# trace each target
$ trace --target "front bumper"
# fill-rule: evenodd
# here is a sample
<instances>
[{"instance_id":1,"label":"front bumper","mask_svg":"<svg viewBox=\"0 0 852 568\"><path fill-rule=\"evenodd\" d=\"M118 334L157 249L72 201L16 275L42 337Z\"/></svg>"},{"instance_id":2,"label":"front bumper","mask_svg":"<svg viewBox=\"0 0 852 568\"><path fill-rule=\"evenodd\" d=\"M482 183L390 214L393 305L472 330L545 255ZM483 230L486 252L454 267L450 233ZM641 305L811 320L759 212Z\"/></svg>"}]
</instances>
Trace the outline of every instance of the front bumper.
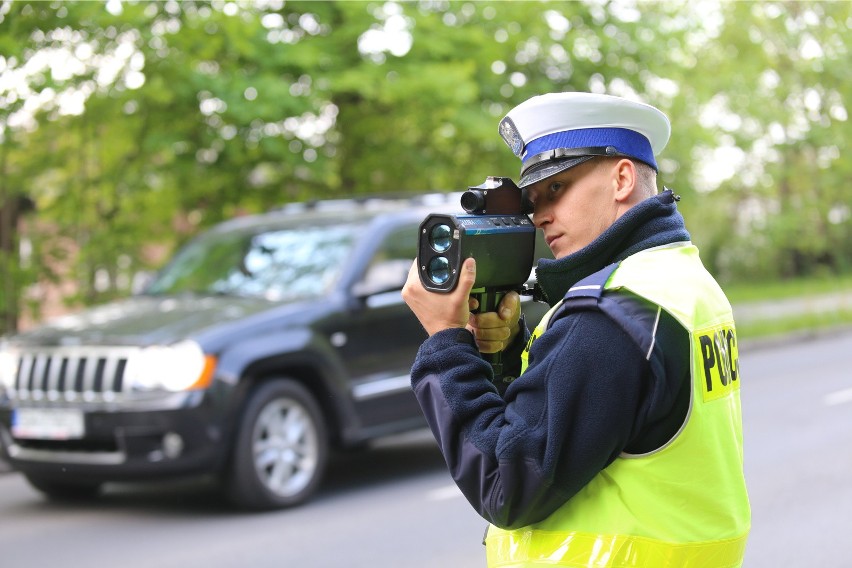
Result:
<instances>
[{"instance_id":1,"label":"front bumper","mask_svg":"<svg viewBox=\"0 0 852 568\"><path fill-rule=\"evenodd\" d=\"M0 408L0 441L9 464L17 471L47 477L59 477L68 481L85 478L87 482L126 481L148 479L156 477L215 471L224 461L226 444L214 409L202 392L187 393L186 400L176 408L129 409L81 408L84 426L82 435L73 439L43 439L14 436L12 427L13 415L19 408Z\"/></svg>"}]
</instances>

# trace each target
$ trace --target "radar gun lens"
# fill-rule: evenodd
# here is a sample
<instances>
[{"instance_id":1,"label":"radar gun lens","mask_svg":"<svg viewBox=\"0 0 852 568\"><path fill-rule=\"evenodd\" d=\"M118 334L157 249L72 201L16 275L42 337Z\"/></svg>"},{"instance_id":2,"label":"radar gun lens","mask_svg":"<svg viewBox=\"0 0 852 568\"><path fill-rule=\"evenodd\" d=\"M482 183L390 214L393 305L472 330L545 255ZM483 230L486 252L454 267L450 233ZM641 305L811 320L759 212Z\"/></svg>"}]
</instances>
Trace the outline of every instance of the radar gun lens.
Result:
<instances>
[{"instance_id":1,"label":"radar gun lens","mask_svg":"<svg viewBox=\"0 0 852 568\"><path fill-rule=\"evenodd\" d=\"M447 282L450 277L450 264L448 258L441 256L433 258L429 263L427 270L427 275L431 281L437 285L441 285Z\"/></svg>"},{"instance_id":2,"label":"radar gun lens","mask_svg":"<svg viewBox=\"0 0 852 568\"><path fill-rule=\"evenodd\" d=\"M430 245L435 251L441 253L449 249L452 243L451 236L452 232L449 226L444 224L440 224L432 228L430 235Z\"/></svg>"}]
</instances>

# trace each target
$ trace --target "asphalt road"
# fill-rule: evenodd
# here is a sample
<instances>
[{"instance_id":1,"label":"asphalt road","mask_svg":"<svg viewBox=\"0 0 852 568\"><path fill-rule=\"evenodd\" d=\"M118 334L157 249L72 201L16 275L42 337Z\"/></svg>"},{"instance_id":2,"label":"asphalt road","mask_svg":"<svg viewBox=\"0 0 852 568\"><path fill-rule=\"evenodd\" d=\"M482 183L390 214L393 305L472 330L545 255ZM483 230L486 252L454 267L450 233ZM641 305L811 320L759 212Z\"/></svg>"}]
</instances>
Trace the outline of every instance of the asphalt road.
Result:
<instances>
[{"instance_id":1,"label":"asphalt road","mask_svg":"<svg viewBox=\"0 0 852 568\"><path fill-rule=\"evenodd\" d=\"M417 568L484 566L481 538L486 524L472 512L446 473L446 467L428 432L420 432L385 444L373 451L337 456L323 488L310 504L294 510L257 514L235 513L220 501L209 484L201 482L164 484L152 487L114 485L96 502L80 505L55 504L42 500L17 473L0 476L0 568L237 568L327 567L368 568L396 567Z\"/></svg>"},{"instance_id":2,"label":"asphalt road","mask_svg":"<svg viewBox=\"0 0 852 568\"><path fill-rule=\"evenodd\" d=\"M852 520L852 333L848 330L839 334L746 353L742 358L742 387L745 447L745 470L752 508L752 530L747 549L745 566L749 568L818 567L846 568L852 566L847 546Z\"/></svg>"},{"instance_id":3,"label":"asphalt road","mask_svg":"<svg viewBox=\"0 0 852 568\"><path fill-rule=\"evenodd\" d=\"M46 502L16 474L0 475L0 568L112 568L213 568L252 567L443 568L485 566L481 539L484 526L452 484L427 432L383 444L377 450L338 457L323 489L309 505L293 510L260 514L236 514L221 503L207 484L199 482L151 486L111 486L101 499L89 504L63 505ZM852 332L836 337L743 351L741 361L747 475L753 511L753 527L745 562L747 568L852 567L845 545L852 516Z\"/></svg>"}]
</instances>

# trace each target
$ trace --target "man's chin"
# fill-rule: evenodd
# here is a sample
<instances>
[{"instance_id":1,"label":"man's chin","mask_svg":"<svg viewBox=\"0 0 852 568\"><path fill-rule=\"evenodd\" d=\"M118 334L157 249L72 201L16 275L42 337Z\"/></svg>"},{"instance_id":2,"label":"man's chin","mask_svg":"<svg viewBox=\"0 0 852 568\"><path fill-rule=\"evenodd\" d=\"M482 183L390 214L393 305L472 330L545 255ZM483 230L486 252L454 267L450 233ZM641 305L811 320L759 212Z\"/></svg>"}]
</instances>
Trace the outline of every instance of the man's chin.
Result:
<instances>
[{"instance_id":1,"label":"man's chin","mask_svg":"<svg viewBox=\"0 0 852 568\"><path fill-rule=\"evenodd\" d=\"M565 245L563 237L560 237L550 242L549 247L555 259L560 259L571 254L572 251L567 247Z\"/></svg>"}]
</instances>

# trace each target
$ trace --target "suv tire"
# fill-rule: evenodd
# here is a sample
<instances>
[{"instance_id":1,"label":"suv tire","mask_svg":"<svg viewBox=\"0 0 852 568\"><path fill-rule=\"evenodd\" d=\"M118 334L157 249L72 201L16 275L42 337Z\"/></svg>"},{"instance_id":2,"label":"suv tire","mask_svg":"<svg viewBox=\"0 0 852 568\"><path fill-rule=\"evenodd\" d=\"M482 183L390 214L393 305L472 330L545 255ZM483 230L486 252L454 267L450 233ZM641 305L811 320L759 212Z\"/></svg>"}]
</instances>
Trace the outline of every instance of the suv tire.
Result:
<instances>
[{"instance_id":1,"label":"suv tire","mask_svg":"<svg viewBox=\"0 0 852 568\"><path fill-rule=\"evenodd\" d=\"M314 398L306 388L292 379L275 379L262 381L250 392L244 412L240 418L233 450L226 477L226 495L233 504L250 509L272 509L294 506L306 501L319 485L327 462L329 448L327 430L323 416Z\"/></svg>"}]
</instances>

